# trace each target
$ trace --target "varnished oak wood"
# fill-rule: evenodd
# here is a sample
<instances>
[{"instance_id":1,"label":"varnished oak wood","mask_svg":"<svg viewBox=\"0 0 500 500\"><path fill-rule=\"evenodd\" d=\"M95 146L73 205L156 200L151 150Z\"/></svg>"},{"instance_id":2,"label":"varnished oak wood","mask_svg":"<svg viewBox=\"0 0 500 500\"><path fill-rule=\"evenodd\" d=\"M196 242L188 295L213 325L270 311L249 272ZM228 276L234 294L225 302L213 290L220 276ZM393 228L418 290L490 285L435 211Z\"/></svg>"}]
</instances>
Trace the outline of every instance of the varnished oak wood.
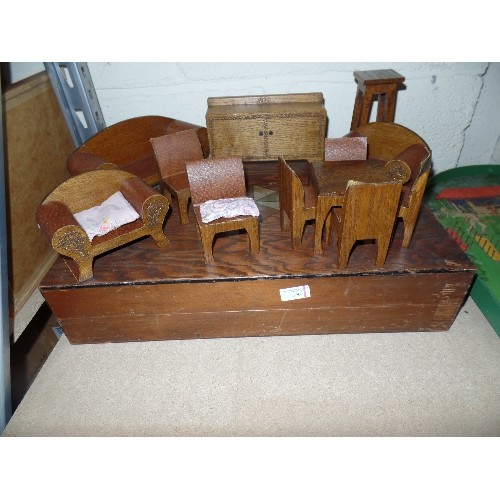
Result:
<instances>
[{"instance_id":1,"label":"varnished oak wood","mask_svg":"<svg viewBox=\"0 0 500 500\"><path fill-rule=\"evenodd\" d=\"M475 268L427 208L423 207L409 247L402 248L403 222L399 221L383 269L374 267L376 251L375 245L360 245L352 254L347 268L341 270L336 267L337 250L334 245L325 247L323 255L313 254L314 228L306 224L301 247L291 250L289 233L281 231L279 210L259 204L261 215L260 241L262 250L256 255L249 255L246 234L215 238L214 249L218 257L210 266L205 263L202 246L194 224L181 225L178 217L168 213L165 228L171 243L166 251L158 251L153 240L146 238L96 258L94 278L77 284L66 260L60 256L42 281L40 289L71 343L91 343L251 336L377 332L440 331L449 329L465 298L475 273ZM244 164L249 196L257 186L277 190L277 163ZM307 284L311 289L311 298L284 302L280 300L280 289ZM290 162L301 178L308 179L307 162Z\"/></svg>"},{"instance_id":2,"label":"varnished oak wood","mask_svg":"<svg viewBox=\"0 0 500 500\"><path fill-rule=\"evenodd\" d=\"M322 93L304 93L255 96L225 97L209 97L206 121L211 157L240 156L246 161L265 160L277 160L279 155L287 159L323 159L327 117Z\"/></svg>"}]
</instances>

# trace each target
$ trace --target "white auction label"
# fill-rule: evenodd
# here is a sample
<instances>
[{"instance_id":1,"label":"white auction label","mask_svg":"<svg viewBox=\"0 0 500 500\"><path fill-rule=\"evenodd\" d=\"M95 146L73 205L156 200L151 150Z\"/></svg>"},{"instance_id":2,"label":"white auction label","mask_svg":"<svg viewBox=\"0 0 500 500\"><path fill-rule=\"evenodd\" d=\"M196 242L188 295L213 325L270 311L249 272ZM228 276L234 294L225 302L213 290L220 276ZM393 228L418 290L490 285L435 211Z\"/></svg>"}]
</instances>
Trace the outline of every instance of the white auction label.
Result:
<instances>
[{"instance_id":1,"label":"white auction label","mask_svg":"<svg viewBox=\"0 0 500 500\"><path fill-rule=\"evenodd\" d=\"M299 286L295 287L280 289L280 295L282 301L287 301L299 299L307 298L311 297L310 289L309 285Z\"/></svg>"}]
</instances>

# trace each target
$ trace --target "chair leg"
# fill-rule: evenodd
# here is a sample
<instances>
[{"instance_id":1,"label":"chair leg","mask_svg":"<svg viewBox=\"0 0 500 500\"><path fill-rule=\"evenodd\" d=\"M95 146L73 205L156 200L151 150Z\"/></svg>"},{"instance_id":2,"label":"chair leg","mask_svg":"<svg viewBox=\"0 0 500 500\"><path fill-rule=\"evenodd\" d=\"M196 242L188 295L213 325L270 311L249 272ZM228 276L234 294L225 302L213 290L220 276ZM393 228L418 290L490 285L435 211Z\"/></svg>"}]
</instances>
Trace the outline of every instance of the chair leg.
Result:
<instances>
[{"instance_id":1,"label":"chair leg","mask_svg":"<svg viewBox=\"0 0 500 500\"><path fill-rule=\"evenodd\" d=\"M328 215L325 221L325 227L324 229L326 236L327 245L329 246L332 244L333 238L333 234L335 231L335 225L333 221L333 217L335 217L335 215L332 210Z\"/></svg>"},{"instance_id":2,"label":"chair leg","mask_svg":"<svg viewBox=\"0 0 500 500\"><path fill-rule=\"evenodd\" d=\"M172 197L171 193L168 190L166 186L162 181L160 184L160 193L167 198L169 202L169 206L172 206Z\"/></svg>"},{"instance_id":3,"label":"chair leg","mask_svg":"<svg viewBox=\"0 0 500 500\"><path fill-rule=\"evenodd\" d=\"M417 216L418 214L414 215L407 212L407 216L403 217L404 229L404 235L402 245L405 248L409 247L410 242L413 234L416 223Z\"/></svg>"},{"instance_id":4,"label":"chair leg","mask_svg":"<svg viewBox=\"0 0 500 500\"><path fill-rule=\"evenodd\" d=\"M383 267L385 262L389 247L391 237L385 236L377 239L377 248L376 267Z\"/></svg>"},{"instance_id":5,"label":"chair leg","mask_svg":"<svg viewBox=\"0 0 500 500\"><path fill-rule=\"evenodd\" d=\"M404 236L402 244L402 247L407 248L408 248L411 241L414 230L415 224L416 223L410 224L412 225L404 223Z\"/></svg>"},{"instance_id":6,"label":"chair leg","mask_svg":"<svg viewBox=\"0 0 500 500\"><path fill-rule=\"evenodd\" d=\"M302 240L302 236L304 228L304 221L295 219L291 220L291 243L292 249L298 248L301 244Z\"/></svg>"},{"instance_id":7,"label":"chair leg","mask_svg":"<svg viewBox=\"0 0 500 500\"><path fill-rule=\"evenodd\" d=\"M280 226L282 231L287 230L289 229L290 223L289 219L285 211L284 210L280 210Z\"/></svg>"},{"instance_id":8,"label":"chair leg","mask_svg":"<svg viewBox=\"0 0 500 500\"><path fill-rule=\"evenodd\" d=\"M345 238L340 234L338 237L338 250L337 265L338 269L345 269L347 266L350 254L353 246L356 240L350 240Z\"/></svg>"},{"instance_id":9,"label":"chair leg","mask_svg":"<svg viewBox=\"0 0 500 500\"><path fill-rule=\"evenodd\" d=\"M188 210L188 206L190 195L190 193L188 192L179 191L177 194L177 203L181 224L184 225L189 224Z\"/></svg>"},{"instance_id":10,"label":"chair leg","mask_svg":"<svg viewBox=\"0 0 500 500\"><path fill-rule=\"evenodd\" d=\"M199 227L204 257L206 263L210 263L214 262L212 247L213 243L213 239L215 234L211 227L209 226L203 228Z\"/></svg>"},{"instance_id":11,"label":"chair leg","mask_svg":"<svg viewBox=\"0 0 500 500\"><path fill-rule=\"evenodd\" d=\"M78 266L78 274L77 278L79 282L87 280L93 277L93 257L82 260L76 262Z\"/></svg>"},{"instance_id":12,"label":"chair leg","mask_svg":"<svg viewBox=\"0 0 500 500\"><path fill-rule=\"evenodd\" d=\"M259 228L258 219L255 219L247 228L247 232L249 237L250 243L250 251L252 255L258 254L260 251L260 247Z\"/></svg>"},{"instance_id":13,"label":"chair leg","mask_svg":"<svg viewBox=\"0 0 500 500\"><path fill-rule=\"evenodd\" d=\"M163 248L167 247L170 243L163 231L163 227L161 225L161 227L151 232L151 235L155 242L158 247Z\"/></svg>"}]
</instances>

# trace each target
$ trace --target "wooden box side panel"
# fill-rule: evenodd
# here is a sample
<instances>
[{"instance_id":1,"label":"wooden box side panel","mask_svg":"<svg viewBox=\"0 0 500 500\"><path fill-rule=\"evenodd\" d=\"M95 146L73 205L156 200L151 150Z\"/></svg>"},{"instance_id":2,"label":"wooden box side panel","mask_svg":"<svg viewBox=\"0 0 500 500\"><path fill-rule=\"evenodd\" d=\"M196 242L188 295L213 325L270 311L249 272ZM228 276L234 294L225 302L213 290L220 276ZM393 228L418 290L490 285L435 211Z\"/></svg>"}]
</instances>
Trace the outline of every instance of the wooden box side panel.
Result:
<instances>
[{"instance_id":1,"label":"wooden box side panel","mask_svg":"<svg viewBox=\"0 0 500 500\"><path fill-rule=\"evenodd\" d=\"M41 291L71 343L92 343L152 340L310 334L421 331L441 331L449 329L463 303L474 275L471 271L450 273L428 273L405 275L351 276L331 278L302 279L252 280L234 282L167 284L85 288ZM310 286L311 297L297 300L281 301L280 289L304 285Z\"/></svg>"},{"instance_id":2,"label":"wooden box side panel","mask_svg":"<svg viewBox=\"0 0 500 500\"><path fill-rule=\"evenodd\" d=\"M43 72L8 88L2 96L5 114L6 160L6 193L8 209L8 226L10 265L10 275L9 279L13 296L14 314L20 309L37 286L56 255L51 246L38 228L35 219L36 208L52 189L69 177L66 167L67 158L75 147L68 130L47 74Z\"/></svg>"}]
</instances>

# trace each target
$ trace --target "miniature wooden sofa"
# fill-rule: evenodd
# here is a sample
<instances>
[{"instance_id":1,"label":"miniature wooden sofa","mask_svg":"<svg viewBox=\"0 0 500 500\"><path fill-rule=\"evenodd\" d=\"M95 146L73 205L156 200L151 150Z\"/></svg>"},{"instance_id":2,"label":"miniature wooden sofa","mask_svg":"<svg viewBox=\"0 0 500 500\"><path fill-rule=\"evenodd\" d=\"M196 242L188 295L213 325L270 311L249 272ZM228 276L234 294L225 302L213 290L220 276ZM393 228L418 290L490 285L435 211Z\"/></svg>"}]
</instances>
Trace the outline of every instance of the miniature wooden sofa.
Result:
<instances>
[{"instance_id":1,"label":"miniature wooden sofa","mask_svg":"<svg viewBox=\"0 0 500 500\"><path fill-rule=\"evenodd\" d=\"M196 130L205 156L208 156L209 148L207 130L203 127L164 116L155 116L151 115L131 118L112 125L98 132L75 150L68 159L67 168L72 177L91 170L117 167L141 178L149 185L155 185L160 182L160 178L150 139L156 137L190 129Z\"/></svg>"},{"instance_id":2,"label":"miniature wooden sofa","mask_svg":"<svg viewBox=\"0 0 500 500\"><path fill-rule=\"evenodd\" d=\"M56 252L73 260L77 267L72 266L78 282L93 278L93 263L94 257L145 236L152 236L159 247L165 247L170 243L163 232L163 224L169 205L168 199L138 177L122 170L109 170L91 171L68 179L53 190L37 208L36 221ZM91 240L84 229L77 221L74 215L80 212L99 205L117 192L121 193L126 200L139 215L138 219L115 229L101 236L96 236Z\"/></svg>"},{"instance_id":3,"label":"miniature wooden sofa","mask_svg":"<svg viewBox=\"0 0 500 500\"><path fill-rule=\"evenodd\" d=\"M372 122L359 127L347 134L343 137L367 137L368 152L367 155L369 159L376 159L388 161L394 159L411 145L416 144L421 144L428 147L425 141L416 133L410 129L400 124L384 122Z\"/></svg>"}]
</instances>

